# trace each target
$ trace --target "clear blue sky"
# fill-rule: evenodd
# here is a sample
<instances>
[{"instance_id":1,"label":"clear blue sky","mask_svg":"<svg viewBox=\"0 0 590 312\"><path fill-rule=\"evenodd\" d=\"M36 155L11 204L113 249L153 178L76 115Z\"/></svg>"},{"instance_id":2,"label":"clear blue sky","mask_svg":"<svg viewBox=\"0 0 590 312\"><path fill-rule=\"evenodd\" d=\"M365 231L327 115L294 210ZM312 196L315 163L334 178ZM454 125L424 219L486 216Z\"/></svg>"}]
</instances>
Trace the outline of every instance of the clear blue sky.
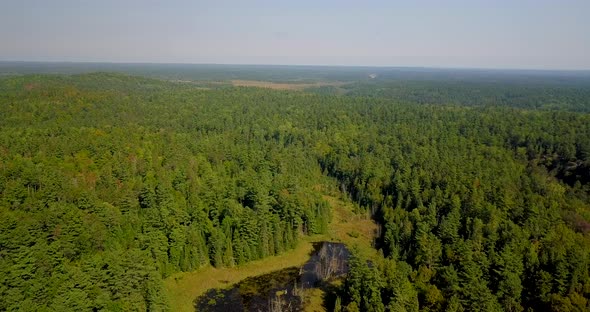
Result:
<instances>
[{"instance_id":1,"label":"clear blue sky","mask_svg":"<svg viewBox=\"0 0 590 312\"><path fill-rule=\"evenodd\" d=\"M235 1L125 0L0 0L0 60L72 61L198 63L352 65L560 69L590 69L590 0L479 0L447 1L440 0L372 1L273 0L269 1L243 0Z\"/></svg>"}]
</instances>

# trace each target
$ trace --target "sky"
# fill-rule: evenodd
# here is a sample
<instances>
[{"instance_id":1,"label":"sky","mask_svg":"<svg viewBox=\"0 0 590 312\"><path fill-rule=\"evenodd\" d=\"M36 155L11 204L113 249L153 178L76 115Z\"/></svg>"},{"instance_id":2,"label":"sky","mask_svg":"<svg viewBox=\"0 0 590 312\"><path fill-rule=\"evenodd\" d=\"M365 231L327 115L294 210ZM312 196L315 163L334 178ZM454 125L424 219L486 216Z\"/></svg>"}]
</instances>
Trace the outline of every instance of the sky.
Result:
<instances>
[{"instance_id":1,"label":"sky","mask_svg":"<svg viewBox=\"0 0 590 312\"><path fill-rule=\"evenodd\" d=\"M327 65L547 69L590 69L590 0L415 0L411 1L333 0L234 0L199 1L165 0L0 0L0 61L133 62L168 63Z\"/></svg>"}]
</instances>

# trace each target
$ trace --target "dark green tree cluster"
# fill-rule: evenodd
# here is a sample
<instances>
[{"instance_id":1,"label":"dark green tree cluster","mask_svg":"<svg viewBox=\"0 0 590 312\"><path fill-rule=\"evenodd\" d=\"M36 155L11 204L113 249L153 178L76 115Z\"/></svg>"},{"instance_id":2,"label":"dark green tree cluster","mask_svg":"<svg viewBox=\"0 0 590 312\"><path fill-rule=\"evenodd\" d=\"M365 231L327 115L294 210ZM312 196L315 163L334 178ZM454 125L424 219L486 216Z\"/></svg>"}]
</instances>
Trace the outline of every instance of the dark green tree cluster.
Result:
<instances>
[{"instance_id":1,"label":"dark green tree cluster","mask_svg":"<svg viewBox=\"0 0 590 312\"><path fill-rule=\"evenodd\" d=\"M345 298L346 305L344 309L351 312L356 311L381 312L385 311L385 309L381 295L382 289L385 285L379 271L372 264L365 261L354 252L349 260L349 271L344 286L344 293L342 297Z\"/></svg>"},{"instance_id":2,"label":"dark green tree cluster","mask_svg":"<svg viewBox=\"0 0 590 312\"><path fill-rule=\"evenodd\" d=\"M381 77L375 80L350 83L339 87L333 86L310 87L308 91L324 94L345 94L349 96L362 96L378 98L389 98L408 103L473 106L498 106L548 110L566 110L584 112L590 112L590 82L586 76L580 76L578 80L570 77L552 77L552 75L531 77L507 74L503 75L479 75L467 72L462 75L449 72L445 75L429 77L427 73L397 77Z\"/></svg>"},{"instance_id":3,"label":"dark green tree cluster","mask_svg":"<svg viewBox=\"0 0 590 312\"><path fill-rule=\"evenodd\" d=\"M432 107L370 106L371 111L359 106L359 114L367 114L359 120L364 131L357 131L353 128L343 129L350 132L348 144L335 139L327 146L322 162L324 169L340 181L342 189L361 206L372 213L383 226L381 245L389 264L383 266L383 276L395 275L382 286L382 297L391 310L400 310L400 303L406 310L459 311L523 311L527 309L546 311L584 311L590 308L590 242L589 159L590 115L574 113L527 111L499 108L466 109L455 107L436 108Z\"/></svg>"}]
</instances>

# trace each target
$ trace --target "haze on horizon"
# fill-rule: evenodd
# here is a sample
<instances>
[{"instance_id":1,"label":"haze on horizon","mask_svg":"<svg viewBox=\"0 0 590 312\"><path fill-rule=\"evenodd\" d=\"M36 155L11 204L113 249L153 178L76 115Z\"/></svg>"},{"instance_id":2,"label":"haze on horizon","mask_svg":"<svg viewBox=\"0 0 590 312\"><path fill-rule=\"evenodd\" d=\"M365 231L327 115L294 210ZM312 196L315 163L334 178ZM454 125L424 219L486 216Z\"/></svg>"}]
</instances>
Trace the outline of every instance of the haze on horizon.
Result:
<instances>
[{"instance_id":1,"label":"haze on horizon","mask_svg":"<svg viewBox=\"0 0 590 312\"><path fill-rule=\"evenodd\" d=\"M0 61L126 62L248 64L382 66L486 68L561 69L590 70L590 20L586 17L590 9L590 0L469 1L465 0L437 1L432 0L404 1L257 1L184 1L180 0L160 1L151 0L145 1L5 0L0 3Z\"/></svg>"}]
</instances>

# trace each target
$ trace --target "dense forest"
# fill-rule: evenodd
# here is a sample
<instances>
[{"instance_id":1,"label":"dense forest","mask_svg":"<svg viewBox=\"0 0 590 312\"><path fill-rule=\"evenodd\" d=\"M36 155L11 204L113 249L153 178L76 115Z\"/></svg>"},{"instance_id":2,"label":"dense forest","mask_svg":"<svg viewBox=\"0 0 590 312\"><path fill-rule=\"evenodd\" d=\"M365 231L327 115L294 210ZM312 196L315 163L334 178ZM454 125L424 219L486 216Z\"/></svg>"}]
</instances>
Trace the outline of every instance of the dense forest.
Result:
<instances>
[{"instance_id":1,"label":"dense forest","mask_svg":"<svg viewBox=\"0 0 590 312\"><path fill-rule=\"evenodd\" d=\"M439 79L421 80L377 79L369 81L354 82L341 86L331 86L311 87L306 91L324 94L358 96L378 98L388 98L409 103L473 106L501 106L533 109L578 111L583 112L590 112L590 83L578 83L574 80L566 81L519 79L512 77L512 79L501 78L497 81L477 79L470 80L464 79L453 79L443 80Z\"/></svg>"},{"instance_id":2,"label":"dense forest","mask_svg":"<svg viewBox=\"0 0 590 312\"><path fill-rule=\"evenodd\" d=\"M587 311L590 307L590 139L589 90L583 86L495 85L422 82L423 90L439 90L434 99L427 93L414 94L406 88L368 91L356 86L346 97L329 94L252 88L228 88L205 89L193 85L118 74L97 74L8 76L0 79L0 311L165 311L169 303L162 290L162 279L178 271L193 271L204 266L228 267L274 255L294 247L302 236L325 232L332 212L322 197L322 184L336 185L342 197L355 203L359 213L369 213L382 227L375 245L383 256L376 260L353 255L348 276L337 293L336 311ZM440 93L457 100L438 102ZM418 91L421 82L415 80L410 86Z\"/></svg>"}]
</instances>

